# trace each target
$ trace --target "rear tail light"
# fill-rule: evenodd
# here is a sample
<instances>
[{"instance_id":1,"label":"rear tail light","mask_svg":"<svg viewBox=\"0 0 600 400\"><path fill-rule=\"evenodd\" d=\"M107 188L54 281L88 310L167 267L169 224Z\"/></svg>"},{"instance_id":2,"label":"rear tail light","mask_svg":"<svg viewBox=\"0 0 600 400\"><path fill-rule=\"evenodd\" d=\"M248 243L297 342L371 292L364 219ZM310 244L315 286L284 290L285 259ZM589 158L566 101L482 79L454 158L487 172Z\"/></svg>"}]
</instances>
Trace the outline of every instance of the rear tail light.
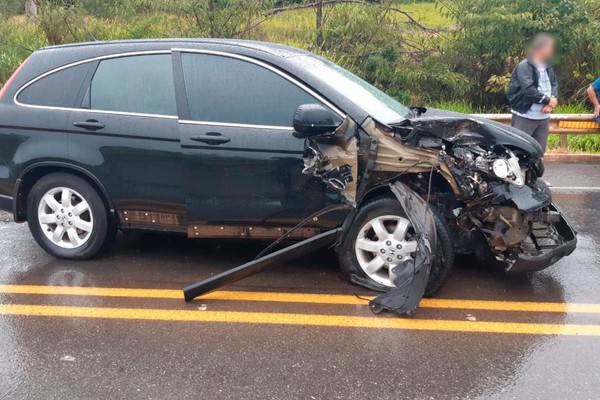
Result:
<instances>
[{"instance_id":1,"label":"rear tail light","mask_svg":"<svg viewBox=\"0 0 600 400\"><path fill-rule=\"evenodd\" d=\"M23 68L29 59L29 56L17 69L12 75L6 82L2 88L0 90L0 100L1 102L4 95L7 91L12 82L19 73Z\"/></svg>"}]
</instances>

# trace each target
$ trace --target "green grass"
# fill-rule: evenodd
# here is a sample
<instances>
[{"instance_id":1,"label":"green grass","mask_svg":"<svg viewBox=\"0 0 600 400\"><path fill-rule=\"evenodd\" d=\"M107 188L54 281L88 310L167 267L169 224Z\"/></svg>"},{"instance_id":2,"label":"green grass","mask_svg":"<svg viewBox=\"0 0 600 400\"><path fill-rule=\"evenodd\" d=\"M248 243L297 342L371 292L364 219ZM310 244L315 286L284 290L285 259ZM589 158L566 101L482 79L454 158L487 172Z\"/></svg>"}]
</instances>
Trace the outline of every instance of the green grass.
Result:
<instances>
[{"instance_id":1,"label":"green grass","mask_svg":"<svg viewBox=\"0 0 600 400\"><path fill-rule=\"evenodd\" d=\"M441 28L446 27L452 24L452 20L444 15L444 6L434 2L432 3L421 3L399 4L397 7L402 10L410 13L411 16L425 26L431 28Z\"/></svg>"},{"instance_id":2,"label":"green grass","mask_svg":"<svg viewBox=\"0 0 600 400\"><path fill-rule=\"evenodd\" d=\"M472 105L466 102L457 101L455 102L441 102L433 104L430 106L437 108L452 111L469 114L476 112Z\"/></svg>"},{"instance_id":3,"label":"green grass","mask_svg":"<svg viewBox=\"0 0 600 400\"><path fill-rule=\"evenodd\" d=\"M559 104L554 111L555 114L584 114L591 113L592 109L584 105L580 104L564 104L566 105Z\"/></svg>"},{"instance_id":4,"label":"green grass","mask_svg":"<svg viewBox=\"0 0 600 400\"><path fill-rule=\"evenodd\" d=\"M593 135L568 135L568 152L594 153L600 153L600 134L596 135L592 134ZM548 142L548 150L557 150L559 147L559 135L550 135Z\"/></svg>"},{"instance_id":5,"label":"green grass","mask_svg":"<svg viewBox=\"0 0 600 400\"><path fill-rule=\"evenodd\" d=\"M24 17L16 17L4 20L0 20L0 84L6 81L12 73L29 55L31 50L35 50L45 45L46 42L33 23L29 23Z\"/></svg>"},{"instance_id":6,"label":"green grass","mask_svg":"<svg viewBox=\"0 0 600 400\"><path fill-rule=\"evenodd\" d=\"M276 42L298 47L306 47L312 45L312 40L307 44L307 38L314 39L314 33L316 21L315 10L306 9L290 12L286 12L278 14L261 25L268 41ZM421 2L403 4L401 0L394 7L407 12L416 20L421 24L429 28L442 28L451 25L452 20L443 15L443 6L435 2ZM349 4L341 4L335 6L339 8L359 8L364 6ZM399 21L407 22L408 18L399 13L393 13ZM327 19L327 8L325 11L325 22Z\"/></svg>"},{"instance_id":7,"label":"green grass","mask_svg":"<svg viewBox=\"0 0 600 400\"><path fill-rule=\"evenodd\" d=\"M313 10L298 10L291 12L285 12L277 15L263 23L261 27L264 31L266 36L266 40L274 42L286 44L292 46L306 48L313 40L307 43L307 39L313 38L315 27L315 14Z\"/></svg>"}]
</instances>

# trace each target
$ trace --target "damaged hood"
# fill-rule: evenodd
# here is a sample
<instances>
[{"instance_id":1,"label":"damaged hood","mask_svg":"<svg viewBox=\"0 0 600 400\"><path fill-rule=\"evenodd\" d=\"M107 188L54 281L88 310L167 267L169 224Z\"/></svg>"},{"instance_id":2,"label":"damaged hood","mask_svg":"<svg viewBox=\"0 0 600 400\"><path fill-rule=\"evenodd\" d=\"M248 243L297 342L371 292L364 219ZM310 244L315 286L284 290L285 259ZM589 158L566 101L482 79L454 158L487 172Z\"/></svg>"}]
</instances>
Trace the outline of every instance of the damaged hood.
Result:
<instances>
[{"instance_id":1,"label":"damaged hood","mask_svg":"<svg viewBox=\"0 0 600 400\"><path fill-rule=\"evenodd\" d=\"M534 159L541 157L542 149L536 140L519 130L495 121L475 116L432 108L428 109L417 117L408 119L412 126L418 130L458 145L478 145L482 147L500 145L523 151Z\"/></svg>"}]
</instances>

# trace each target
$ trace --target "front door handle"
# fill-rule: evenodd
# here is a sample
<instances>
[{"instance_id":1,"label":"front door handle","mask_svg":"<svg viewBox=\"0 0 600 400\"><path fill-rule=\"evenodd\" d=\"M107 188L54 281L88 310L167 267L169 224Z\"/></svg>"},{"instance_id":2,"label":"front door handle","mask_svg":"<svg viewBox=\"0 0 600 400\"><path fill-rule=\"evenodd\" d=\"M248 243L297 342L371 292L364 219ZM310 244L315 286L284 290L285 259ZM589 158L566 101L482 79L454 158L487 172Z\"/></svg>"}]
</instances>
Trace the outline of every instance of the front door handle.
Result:
<instances>
[{"instance_id":1,"label":"front door handle","mask_svg":"<svg viewBox=\"0 0 600 400\"><path fill-rule=\"evenodd\" d=\"M73 125L80 128L91 131L96 131L104 128L105 126L106 125L94 119L90 119L82 122L74 122Z\"/></svg>"},{"instance_id":2,"label":"front door handle","mask_svg":"<svg viewBox=\"0 0 600 400\"><path fill-rule=\"evenodd\" d=\"M189 140L206 143L212 145L218 145L230 142L230 138L223 136L217 132L209 132L203 135L199 135L191 136Z\"/></svg>"}]
</instances>

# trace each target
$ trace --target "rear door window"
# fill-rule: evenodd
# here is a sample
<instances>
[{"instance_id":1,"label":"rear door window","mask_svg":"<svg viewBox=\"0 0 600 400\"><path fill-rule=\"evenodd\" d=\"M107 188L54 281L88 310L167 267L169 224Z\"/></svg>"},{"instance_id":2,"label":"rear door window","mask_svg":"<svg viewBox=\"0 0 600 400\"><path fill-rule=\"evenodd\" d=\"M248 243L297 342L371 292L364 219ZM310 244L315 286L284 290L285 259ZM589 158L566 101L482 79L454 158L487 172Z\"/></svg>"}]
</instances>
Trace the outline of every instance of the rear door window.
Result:
<instances>
[{"instance_id":1,"label":"rear door window","mask_svg":"<svg viewBox=\"0 0 600 400\"><path fill-rule=\"evenodd\" d=\"M250 62L223 56L189 53L182 53L184 77L191 120L224 123L286 127L291 127L294 113L301 104L320 103L315 97L273 71Z\"/></svg>"},{"instance_id":2,"label":"rear door window","mask_svg":"<svg viewBox=\"0 0 600 400\"><path fill-rule=\"evenodd\" d=\"M170 54L131 56L104 60L99 63L84 100L84 107L94 110L172 116L177 114L171 56Z\"/></svg>"},{"instance_id":3,"label":"rear door window","mask_svg":"<svg viewBox=\"0 0 600 400\"><path fill-rule=\"evenodd\" d=\"M86 63L66 68L52 73L34 82L23 89L16 99L22 104L53 107L70 108L74 107L76 99L91 65L90 63Z\"/></svg>"}]
</instances>

